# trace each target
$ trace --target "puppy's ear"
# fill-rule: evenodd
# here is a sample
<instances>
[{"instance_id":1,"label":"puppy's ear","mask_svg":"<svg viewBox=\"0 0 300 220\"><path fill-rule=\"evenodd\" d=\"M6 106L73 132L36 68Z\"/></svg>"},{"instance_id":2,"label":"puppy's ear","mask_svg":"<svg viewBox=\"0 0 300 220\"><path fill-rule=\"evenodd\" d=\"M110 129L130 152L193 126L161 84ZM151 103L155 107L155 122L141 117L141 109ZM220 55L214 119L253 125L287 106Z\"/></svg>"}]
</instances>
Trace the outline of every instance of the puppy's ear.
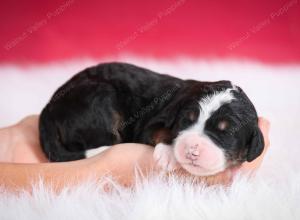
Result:
<instances>
[{"instance_id":1,"label":"puppy's ear","mask_svg":"<svg viewBox=\"0 0 300 220\"><path fill-rule=\"evenodd\" d=\"M253 133L248 146L247 159L248 162L250 162L257 158L263 151L264 147L264 141L262 133L258 127L257 125L254 129Z\"/></svg>"},{"instance_id":2,"label":"puppy's ear","mask_svg":"<svg viewBox=\"0 0 300 220\"><path fill-rule=\"evenodd\" d=\"M178 102L174 101L174 102L169 104L163 109L150 121L150 125L156 124L160 124L162 126L160 127L170 128L172 127L176 120L177 115L180 109L180 105Z\"/></svg>"}]
</instances>

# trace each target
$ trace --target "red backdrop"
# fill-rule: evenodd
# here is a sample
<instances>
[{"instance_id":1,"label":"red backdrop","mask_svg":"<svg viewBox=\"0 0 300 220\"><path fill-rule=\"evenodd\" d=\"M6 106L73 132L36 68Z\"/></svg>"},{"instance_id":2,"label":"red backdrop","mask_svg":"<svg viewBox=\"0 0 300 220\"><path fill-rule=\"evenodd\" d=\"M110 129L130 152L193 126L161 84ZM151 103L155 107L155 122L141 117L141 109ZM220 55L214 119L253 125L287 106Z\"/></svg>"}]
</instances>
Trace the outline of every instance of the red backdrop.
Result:
<instances>
[{"instance_id":1,"label":"red backdrop","mask_svg":"<svg viewBox=\"0 0 300 220\"><path fill-rule=\"evenodd\" d=\"M154 0L150 1L132 0L127 1L117 0L98 1L62 0L40 1L29 0L25 1L10 0L8 1L2 0L0 4L0 62L43 62L82 57L91 57L100 58L104 56L114 57L124 53L131 53L141 55L167 58L179 56L189 56L211 58L238 57L254 59L269 62L300 62L300 0L271 0L267 1L255 0L200 1L194 0Z\"/></svg>"}]
</instances>

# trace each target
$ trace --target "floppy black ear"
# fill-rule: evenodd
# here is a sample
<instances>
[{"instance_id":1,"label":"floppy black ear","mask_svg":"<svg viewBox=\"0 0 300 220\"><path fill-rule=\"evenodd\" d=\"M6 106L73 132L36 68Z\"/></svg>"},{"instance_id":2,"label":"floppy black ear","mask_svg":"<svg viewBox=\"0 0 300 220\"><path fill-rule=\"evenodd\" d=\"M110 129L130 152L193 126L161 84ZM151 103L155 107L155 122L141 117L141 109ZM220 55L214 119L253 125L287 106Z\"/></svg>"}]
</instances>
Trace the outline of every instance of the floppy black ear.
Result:
<instances>
[{"instance_id":1,"label":"floppy black ear","mask_svg":"<svg viewBox=\"0 0 300 220\"><path fill-rule=\"evenodd\" d=\"M170 129L168 130L171 134L171 128L175 122L176 120L177 114L181 107L180 103L177 98L170 103L156 115L145 125L139 129L139 131L134 138L135 139L143 141L141 142L143 143L151 145L155 145L156 143L152 136L156 136L155 133L160 130L163 129ZM170 138L167 139L170 140L171 136L173 136L168 134ZM169 141L165 141L166 144Z\"/></svg>"},{"instance_id":2,"label":"floppy black ear","mask_svg":"<svg viewBox=\"0 0 300 220\"><path fill-rule=\"evenodd\" d=\"M248 146L247 159L248 162L250 162L257 158L263 151L264 147L264 141L262 133L258 127L256 126L253 132L252 137Z\"/></svg>"},{"instance_id":3,"label":"floppy black ear","mask_svg":"<svg viewBox=\"0 0 300 220\"><path fill-rule=\"evenodd\" d=\"M157 124L159 124L166 128L171 128L174 123L175 123L177 115L179 111L181 106L179 102L175 101L172 102L174 103L171 103L168 105L152 119L149 123L150 126Z\"/></svg>"}]
</instances>

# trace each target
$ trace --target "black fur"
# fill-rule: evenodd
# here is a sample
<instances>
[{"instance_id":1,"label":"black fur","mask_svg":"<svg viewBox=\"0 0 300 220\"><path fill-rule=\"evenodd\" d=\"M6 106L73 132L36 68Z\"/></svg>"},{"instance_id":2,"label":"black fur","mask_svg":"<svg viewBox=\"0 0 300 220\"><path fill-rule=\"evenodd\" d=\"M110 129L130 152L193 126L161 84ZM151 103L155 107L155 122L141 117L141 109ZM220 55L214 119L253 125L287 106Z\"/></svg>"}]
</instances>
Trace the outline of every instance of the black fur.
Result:
<instances>
[{"instance_id":1,"label":"black fur","mask_svg":"<svg viewBox=\"0 0 300 220\"><path fill-rule=\"evenodd\" d=\"M86 69L76 75L58 89L41 113L39 125L40 131L40 140L43 150L51 161L66 161L84 158L85 150L101 146L127 142L143 143L155 146L159 142L171 144L178 133L195 122L199 114L199 106L198 101L205 96L217 91L221 91L233 87L229 81L207 82L202 82L191 80L183 80L166 75L158 74L152 71L132 65L123 63L107 63ZM212 140L224 149L229 160L234 161L250 161L256 158L262 151L264 145L262 135L257 125L257 116L254 106L239 87L234 93L236 100L224 105L210 117L205 126L205 131ZM230 126L224 131L217 130L216 125L219 121L226 119Z\"/></svg>"}]
</instances>

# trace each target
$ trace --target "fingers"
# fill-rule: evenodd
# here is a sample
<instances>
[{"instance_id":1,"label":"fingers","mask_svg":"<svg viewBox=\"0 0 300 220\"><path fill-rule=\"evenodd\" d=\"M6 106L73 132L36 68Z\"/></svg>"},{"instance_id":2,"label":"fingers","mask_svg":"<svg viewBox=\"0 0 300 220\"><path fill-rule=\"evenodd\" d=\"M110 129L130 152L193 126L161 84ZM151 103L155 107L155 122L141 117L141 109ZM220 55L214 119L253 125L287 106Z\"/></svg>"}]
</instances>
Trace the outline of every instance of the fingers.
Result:
<instances>
[{"instance_id":1,"label":"fingers","mask_svg":"<svg viewBox=\"0 0 300 220\"><path fill-rule=\"evenodd\" d=\"M207 186L220 184L221 185L228 185L232 182L233 176L232 169L227 169L224 171L214 175L210 176L196 176L189 173L185 170L182 168L180 168L166 174L169 175L173 175L175 174L177 176L186 178L190 179L196 184L203 184L207 185Z\"/></svg>"},{"instance_id":2,"label":"fingers","mask_svg":"<svg viewBox=\"0 0 300 220\"><path fill-rule=\"evenodd\" d=\"M266 118L260 117L259 116L258 124L259 128L260 128L264 138L265 148L268 148L270 144L269 135L270 127L270 123Z\"/></svg>"},{"instance_id":3,"label":"fingers","mask_svg":"<svg viewBox=\"0 0 300 220\"><path fill-rule=\"evenodd\" d=\"M262 117L259 117L258 124L259 128L260 128L264 138L264 142L265 144L264 149L261 155L253 161L249 163L247 162L243 163L239 171L246 173L252 173L256 171L259 167L260 166L267 151L270 145L269 135L270 127L270 122L266 119Z\"/></svg>"}]
</instances>

